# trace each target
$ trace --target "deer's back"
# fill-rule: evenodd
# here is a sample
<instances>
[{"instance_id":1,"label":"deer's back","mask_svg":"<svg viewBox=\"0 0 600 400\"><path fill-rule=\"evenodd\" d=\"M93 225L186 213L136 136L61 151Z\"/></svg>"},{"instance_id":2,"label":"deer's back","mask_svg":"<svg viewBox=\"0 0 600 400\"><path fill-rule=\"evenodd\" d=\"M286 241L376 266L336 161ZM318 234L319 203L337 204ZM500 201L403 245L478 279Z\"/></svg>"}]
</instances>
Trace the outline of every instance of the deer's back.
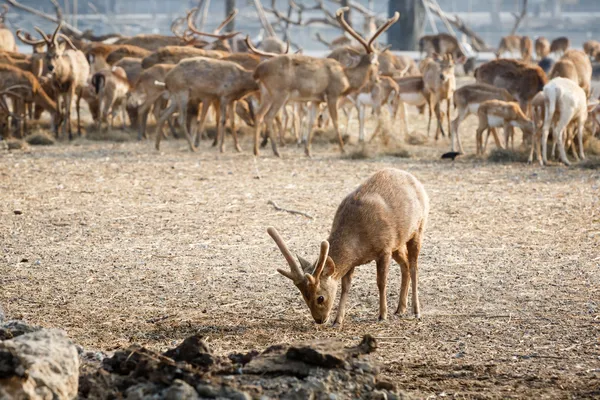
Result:
<instances>
[{"instance_id":1,"label":"deer's back","mask_svg":"<svg viewBox=\"0 0 600 400\"><path fill-rule=\"evenodd\" d=\"M356 253L352 258L364 263L376 258L383 252L392 252L402 247L418 232L423 229L427 219L429 208L429 201L423 185L410 173L400 170L391 168L378 171L345 198L339 206L335 216L330 237L331 246L346 247L345 251Z\"/></svg>"}]
</instances>

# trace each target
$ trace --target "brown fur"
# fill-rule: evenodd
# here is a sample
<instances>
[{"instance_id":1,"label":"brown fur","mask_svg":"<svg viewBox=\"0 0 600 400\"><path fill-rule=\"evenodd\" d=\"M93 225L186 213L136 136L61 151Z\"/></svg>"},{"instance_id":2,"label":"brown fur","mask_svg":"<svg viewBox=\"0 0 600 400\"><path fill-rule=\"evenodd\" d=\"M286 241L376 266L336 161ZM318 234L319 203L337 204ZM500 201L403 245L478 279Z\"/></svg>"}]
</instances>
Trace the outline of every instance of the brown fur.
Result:
<instances>
[{"instance_id":1,"label":"brown fur","mask_svg":"<svg viewBox=\"0 0 600 400\"><path fill-rule=\"evenodd\" d=\"M407 102L412 105L419 107L423 107L430 102L429 101L430 93L425 89L425 85L422 76L411 76L407 77L395 78L394 79L398 86L398 94L394 100L394 105L393 120L395 120L399 110L401 113L401 119L404 125L404 130L407 135L410 131L408 124L408 117L405 106ZM430 107L429 112L429 120L432 116L432 111Z\"/></svg>"},{"instance_id":2,"label":"brown fur","mask_svg":"<svg viewBox=\"0 0 600 400\"><path fill-rule=\"evenodd\" d=\"M129 57L142 59L152 53L150 51L143 48L130 45L123 45L114 50L107 55L106 60L107 64L112 66L123 58L125 57Z\"/></svg>"},{"instance_id":3,"label":"brown fur","mask_svg":"<svg viewBox=\"0 0 600 400\"><path fill-rule=\"evenodd\" d=\"M125 71L130 87L135 87L140 76L144 69L142 67L142 62L139 58L126 57L122 59L113 65L116 67L120 67Z\"/></svg>"},{"instance_id":4,"label":"brown fur","mask_svg":"<svg viewBox=\"0 0 600 400\"><path fill-rule=\"evenodd\" d=\"M486 63L476 69L475 76L477 83L486 83L501 88L507 89L517 100L524 111L528 109L529 102L541 90L548 81L545 72L538 66L525 63L521 61L509 59L497 59Z\"/></svg>"},{"instance_id":5,"label":"brown fur","mask_svg":"<svg viewBox=\"0 0 600 400\"><path fill-rule=\"evenodd\" d=\"M200 39L195 39L191 41L187 41L181 38L173 36L168 36L156 34L143 34L132 37L120 39L115 44L129 45L145 49L151 52L155 51L162 47L169 46L190 46L202 48L209 44L205 41Z\"/></svg>"},{"instance_id":6,"label":"brown fur","mask_svg":"<svg viewBox=\"0 0 600 400\"><path fill-rule=\"evenodd\" d=\"M539 60L543 59L543 58L547 57L550 52L550 42L544 37L538 37L535 41L535 52L538 59Z\"/></svg>"},{"instance_id":7,"label":"brown fur","mask_svg":"<svg viewBox=\"0 0 600 400\"><path fill-rule=\"evenodd\" d=\"M552 53L556 53L560 55L564 54L569 48L570 46L570 42L569 38L565 37L559 37L554 39L551 43L550 48L550 52Z\"/></svg>"},{"instance_id":8,"label":"brown fur","mask_svg":"<svg viewBox=\"0 0 600 400\"><path fill-rule=\"evenodd\" d=\"M462 60L465 56L461 49L456 37L446 33L441 33L436 35L430 35L421 37L419 43L419 49L420 53L425 52L427 57L432 57L436 54L442 57L450 54L455 60Z\"/></svg>"},{"instance_id":9,"label":"brown fur","mask_svg":"<svg viewBox=\"0 0 600 400\"><path fill-rule=\"evenodd\" d=\"M556 77L562 77L573 80L575 82L579 83L579 80L576 67L571 60L565 59L561 59L554 64L550 72L549 77L550 80Z\"/></svg>"},{"instance_id":10,"label":"brown fur","mask_svg":"<svg viewBox=\"0 0 600 400\"><path fill-rule=\"evenodd\" d=\"M441 114L441 102L446 99L447 107L448 129L450 133L450 123L451 101L453 93L456 89L456 82L454 72L454 62L451 55L447 55L441 60L432 60L424 64L423 69L423 78L425 85L425 90L429 92L429 106L434 110L437 120L437 126L435 139L437 140L440 132L445 135L442 125L443 118ZM430 122L428 125L428 135L430 130Z\"/></svg>"},{"instance_id":11,"label":"brown fur","mask_svg":"<svg viewBox=\"0 0 600 400\"><path fill-rule=\"evenodd\" d=\"M457 117L452 121L451 128L451 151L455 151L455 138L460 153L464 153L460 140L459 129L460 123L466 119L472 112L472 108L488 100L500 100L508 102L512 102L516 100L507 90L483 83L465 85L455 91L453 96L454 106L458 110Z\"/></svg>"},{"instance_id":12,"label":"brown fur","mask_svg":"<svg viewBox=\"0 0 600 400\"><path fill-rule=\"evenodd\" d=\"M176 65L158 64L145 70L141 73L131 94L130 101L135 106L137 106L139 123L138 126L138 141L146 137L146 131L148 116L151 110L157 121L160 115L166 105L167 101L160 96L164 93L164 87L155 84L155 82L164 82L167 73L173 69Z\"/></svg>"},{"instance_id":13,"label":"brown fur","mask_svg":"<svg viewBox=\"0 0 600 400\"><path fill-rule=\"evenodd\" d=\"M579 50L574 49L570 49L565 52L561 59L562 60L567 60L571 61L576 70L577 80L575 80L584 91L589 98L591 88L592 66L589 57L583 52Z\"/></svg>"},{"instance_id":14,"label":"brown fur","mask_svg":"<svg viewBox=\"0 0 600 400\"><path fill-rule=\"evenodd\" d=\"M509 35L502 38L498 46L496 53L496 57L499 58L504 54L502 53L508 52L512 54L516 53L520 53L521 49L521 36L515 35Z\"/></svg>"},{"instance_id":15,"label":"brown fur","mask_svg":"<svg viewBox=\"0 0 600 400\"><path fill-rule=\"evenodd\" d=\"M328 57L324 59L300 55L280 55L262 62L255 70L254 77L259 83L262 104L256 115L254 154L259 155L259 137L264 119L268 132L273 132L273 119L287 101L311 101L311 117L309 123L309 134L306 141L305 152L309 156L311 151L312 128L316 119L318 105L325 101L338 138L340 149L344 152L344 144L338 124L337 104L340 97L358 90L371 79L377 75L377 54L372 44L376 38L391 26L398 18L398 13L383 25L368 42L352 29L343 18L343 10L339 9L336 14L337 20L347 32L360 42L365 49L364 53L349 47L334 50ZM273 152L279 156L275 139L271 141Z\"/></svg>"},{"instance_id":16,"label":"brown fur","mask_svg":"<svg viewBox=\"0 0 600 400\"><path fill-rule=\"evenodd\" d=\"M590 58L595 59L600 53L600 42L599 42L595 40L589 40L583 43L583 50L585 54L589 56Z\"/></svg>"},{"instance_id":17,"label":"brown fur","mask_svg":"<svg viewBox=\"0 0 600 400\"><path fill-rule=\"evenodd\" d=\"M533 43L531 39L527 36L522 36L520 41L520 45L521 59L526 62L528 62L532 61L533 55Z\"/></svg>"},{"instance_id":18,"label":"brown fur","mask_svg":"<svg viewBox=\"0 0 600 400\"><path fill-rule=\"evenodd\" d=\"M525 135L533 135L534 131L534 125L532 120L528 119L521 109L517 102L509 102L498 100L486 100L479 106L478 113L479 123L476 134L477 150L477 154L484 154L487 143L487 137L484 145L482 142L482 135L484 130L488 129L488 137L491 130L498 147L502 147L497 136L496 129L500 126L490 125L490 116L502 121L505 133L505 146L508 147L509 139L512 139L512 144L514 148L514 137L511 137L513 131L511 128L516 126L522 129Z\"/></svg>"},{"instance_id":19,"label":"brown fur","mask_svg":"<svg viewBox=\"0 0 600 400\"><path fill-rule=\"evenodd\" d=\"M248 70L254 71L260 63L261 61L260 57L256 55L247 53L233 53L221 59L225 61L230 61L236 63L242 67Z\"/></svg>"},{"instance_id":20,"label":"brown fur","mask_svg":"<svg viewBox=\"0 0 600 400\"><path fill-rule=\"evenodd\" d=\"M158 131L160 132L163 124L175 111L179 110L179 121L183 128L190 147L194 151L199 142L200 135L196 136L194 145L187 127L187 117L188 103L202 102L202 111L199 132L203 131L206 115L211 104L215 103L218 115L217 136L220 141L220 151L224 151L224 127L228 112L233 116L234 102L259 88L253 78L253 72L245 69L233 62L211 59L203 57L184 59L174 67L165 77L165 86L170 95L171 105L162 113L158 123ZM232 132L237 150L241 151L239 145L236 131L234 126ZM156 138L156 148L159 149L161 137L159 133Z\"/></svg>"},{"instance_id":21,"label":"brown fur","mask_svg":"<svg viewBox=\"0 0 600 400\"><path fill-rule=\"evenodd\" d=\"M418 294L418 260L429 210L429 199L423 186L412 174L392 168L378 171L364 182L341 202L335 215L328 240L322 242L319 258L314 265L300 258L297 262L274 228L269 228L268 233L274 239L290 266L291 271L277 269L281 274L291 279L301 292L315 321L320 324L327 322L332 309L340 279L342 283L341 297L334 325L343 325L348 296L355 267L375 261L377 266L377 284L379 291L379 320L387 320L387 277L392 257L400 266L401 274L400 300L395 314L404 314L407 308L408 286L412 282L412 307L416 318L420 318L420 308Z\"/></svg>"},{"instance_id":22,"label":"brown fur","mask_svg":"<svg viewBox=\"0 0 600 400\"><path fill-rule=\"evenodd\" d=\"M222 51L200 49L193 47L171 46L167 46L162 48L161 48L146 56L142 61L142 67L145 69L149 68L157 64L175 64L184 59L201 56L218 59L230 54Z\"/></svg>"},{"instance_id":23,"label":"brown fur","mask_svg":"<svg viewBox=\"0 0 600 400\"><path fill-rule=\"evenodd\" d=\"M14 66L4 64L0 64L0 91L16 85L27 87L24 89L14 90L21 95L24 102L34 103L49 111L56 120L58 116L58 110L56 102L51 98L48 95L41 86L39 82L34 75L29 72L20 69ZM22 114L25 110L15 110L15 114ZM60 121L55 120L55 124Z\"/></svg>"},{"instance_id":24,"label":"brown fur","mask_svg":"<svg viewBox=\"0 0 600 400\"><path fill-rule=\"evenodd\" d=\"M130 88L129 82L125 70L116 66L109 69L103 70L96 73L92 78L92 85L94 85L99 101L99 107L101 111L99 122L99 128L103 122L108 124L108 114L111 113L111 119L110 123L111 129L114 125L114 119L119 109L122 111L122 127L125 128L125 114L126 98Z\"/></svg>"}]
</instances>

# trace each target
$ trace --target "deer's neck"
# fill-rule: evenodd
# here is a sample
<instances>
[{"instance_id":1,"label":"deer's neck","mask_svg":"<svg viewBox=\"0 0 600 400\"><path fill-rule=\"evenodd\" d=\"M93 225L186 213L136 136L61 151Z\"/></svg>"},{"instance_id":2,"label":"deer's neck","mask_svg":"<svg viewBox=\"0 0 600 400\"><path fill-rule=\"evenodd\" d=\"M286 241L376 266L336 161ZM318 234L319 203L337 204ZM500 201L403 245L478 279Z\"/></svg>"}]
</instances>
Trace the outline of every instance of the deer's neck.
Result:
<instances>
[{"instance_id":1,"label":"deer's neck","mask_svg":"<svg viewBox=\"0 0 600 400\"><path fill-rule=\"evenodd\" d=\"M349 68L345 69L345 74L348 80L349 84L348 92L356 91L363 87L371 78L371 76L373 73L373 65L368 57L363 57L360 62L357 66L353 68Z\"/></svg>"},{"instance_id":2,"label":"deer's neck","mask_svg":"<svg viewBox=\"0 0 600 400\"><path fill-rule=\"evenodd\" d=\"M359 248L359 243L353 244L353 240L351 237L347 238L343 235L336 235L335 239L331 237L329 239L330 246L329 255L334 262L336 269L335 267L334 279L341 279L350 270L354 267L364 263L356 252L355 249Z\"/></svg>"}]
</instances>

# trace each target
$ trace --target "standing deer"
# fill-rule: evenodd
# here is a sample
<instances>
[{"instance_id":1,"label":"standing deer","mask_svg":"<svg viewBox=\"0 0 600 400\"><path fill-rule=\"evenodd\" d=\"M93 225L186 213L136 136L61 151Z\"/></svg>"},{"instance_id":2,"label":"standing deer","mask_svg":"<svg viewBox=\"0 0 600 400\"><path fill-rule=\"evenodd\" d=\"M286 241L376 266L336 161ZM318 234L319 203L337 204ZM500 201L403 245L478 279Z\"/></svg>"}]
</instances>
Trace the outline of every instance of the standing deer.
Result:
<instances>
[{"instance_id":1,"label":"standing deer","mask_svg":"<svg viewBox=\"0 0 600 400\"><path fill-rule=\"evenodd\" d=\"M427 59L423 69L423 79L425 86L425 90L429 91L429 105L434 111L437 119L438 125L435 138L437 141L440 130L444 137L445 135L442 125L443 119L441 112L441 102L446 99L447 107L448 130L450 133L450 122L451 102L453 93L456 89L456 81L454 71L454 62L451 55L447 54L443 59L439 60ZM428 125L428 133L429 135L431 118Z\"/></svg>"},{"instance_id":2,"label":"standing deer","mask_svg":"<svg viewBox=\"0 0 600 400\"><path fill-rule=\"evenodd\" d=\"M70 116L74 97L77 96L76 106L77 110L77 131L80 136L81 134L80 103L83 89L87 84L90 73L90 67L84 53L76 49L68 37L61 33L59 33L63 23L59 23L50 39L40 28L35 27L36 31L42 36L42 40L37 41L38 45L45 42L47 49L45 60L45 64L55 80L55 84L60 88L60 94L58 100L63 96L65 100L65 124L64 131L68 132L69 140L72 140L71 115ZM58 42L59 37L63 39L63 42ZM72 47L68 50L67 45Z\"/></svg>"},{"instance_id":3,"label":"standing deer","mask_svg":"<svg viewBox=\"0 0 600 400\"><path fill-rule=\"evenodd\" d=\"M234 102L251 93L258 90L258 86L253 78L253 72L245 69L231 61L216 60L203 57L198 57L183 60L166 74L164 85L169 94L171 103L162 114L158 122L158 133L156 137L156 150L160 149L161 133L163 124L175 111L179 111L179 119L189 144L191 150L195 151L199 141L198 135L194 143L187 127L188 103L202 102L202 108L199 132L203 131L206 116L211 105L214 104L217 112L217 136L220 140L220 151L224 152L224 132L227 115L233 116ZM232 127L232 133L237 151L241 151L239 144L235 127Z\"/></svg>"},{"instance_id":4,"label":"standing deer","mask_svg":"<svg viewBox=\"0 0 600 400\"><path fill-rule=\"evenodd\" d=\"M505 135L505 147L508 148L509 140L512 139L512 144L514 148L514 140L512 127L518 127L522 129L524 134L530 136L534 134L534 125L533 121L527 118L517 102L508 102L500 100L489 100L482 102L478 109L479 124L476 132L477 154L484 154L490 132L493 134L497 147L502 148L495 128L503 127ZM482 134L485 129L489 130L485 140L485 144L482 144Z\"/></svg>"},{"instance_id":5,"label":"standing deer","mask_svg":"<svg viewBox=\"0 0 600 400\"><path fill-rule=\"evenodd\" d=\"M502 100L508 102L515 101L515 98L505 89L482 83L464 85L455 91L453 97L454 105L458 112L456 117L451 124L451 151L455 152L455 142L457 143L459 153L465 153L460 140L459 129L460 123L471 114L477 114L481 104L489 100Z\"/></svg>"},{"instance_id":6,"label":"standing deer","mask_svg":"<svg viewBox=\"0 0 600 400\"><path fill-rule=\"evenodd\" d=\"M378 56L373 44L377 38L399 19L398 12L378 29L368 42L346 23L343 16L345 8L340 8L336 13L336 18L342 27L364 47L365 53L347 47L344 52L335 52L335 58L318 58L295 54L278 55L262 62L255 70L254 77L258 82L261 94L261 104L256 116L254 155L259 155L259 139L263 121L265 122L268 132L273 132L273 120L283 106L289 101L299 101L310 102L309 132L305 147L305 153L310 157L311 149L312 132L316 120L318 105L323 102L327 103L329 113L339 141L340 150L344 152L344 144L338 124L338 100L342 97L358 90L366 83L377 76ZM271 140L274 154L279 155L275 140ZM266 54L251 46L251 51L260 55Z\"/></svg>"},{"instance_id":7,"label":"standing deer","mask_svg":"<svg viewBox=\"0 0 600 400\"><path fill-rule=\"evenodd\" d=\"M343 324L348 296L355 268L375 260L377 267L377 284L379 291L379 320L387 320L387 277L392 257L400 266L402 278L399 303L395 314L406 313L409 282L412 282L412 307L416 318L420 318L420 308L418 296L418 260L429 210L429 198L423 186L412 174L396 169L386 169L376 172L343 200L337 210L328 240L322 242L317 262L313 264L299 257L297 261L275 228L269 227L267 231L275 242L290 266L290 270L278 269L279 273L293 281L300 291L316 323L321 324L328 322L340 279L342 283L342 291L334 326Z\"/></svg>"},{"instance_id":8,"label":"standing deer","mask_svg":"<svg viewBox=\"0 0 600 400\"><path fill-rule=\"evenodd\" d=\"M120 108L122 115L122 128L125 129L126 123L126 103L127 97L130 87L125 70L116 66L109 69L101 70L92 77L91 83L99 100L99 108L101 112L98 122L99 129L104 121L108 126L108 114L111 113L110 128L112 129L114 125L114 119Z\"/></svg>"}]
</instances>

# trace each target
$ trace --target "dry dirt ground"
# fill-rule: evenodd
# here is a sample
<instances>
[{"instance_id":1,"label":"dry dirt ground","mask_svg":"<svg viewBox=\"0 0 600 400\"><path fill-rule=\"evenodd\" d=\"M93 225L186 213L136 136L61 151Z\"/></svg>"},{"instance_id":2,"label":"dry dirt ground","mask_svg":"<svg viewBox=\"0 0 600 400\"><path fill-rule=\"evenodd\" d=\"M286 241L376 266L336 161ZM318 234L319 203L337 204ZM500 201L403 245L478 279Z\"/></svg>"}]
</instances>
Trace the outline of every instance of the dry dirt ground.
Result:
<instances>
[{"instance_id":1,"label":"dry dirt ground","mask_svg":"<svg viewBox=\"0 0 600 400\"><path fill-rule=\"evenodd\" d=\"M379 156L360 159L339 156L336 145L323 141L314 147L314 159L307 159L294 144L283 148L284 159L274 158L266 148L258 161L250 154L251 144L247 136L243 139L244 154L233 153L230 137L226 154L220 154L205 141L197 154L189 153L183 140L166 140L158 153L150 142L102 142L85 140L0 154L0 301L10 316L48 327L60 327L84 347L109 351L135 342L162 351L192 334L200 331L218 353L262 348L275 343L318 338L337 338L351 344L367 332L379 339L378 359L386 376L415 397L502 398L600 398L600 169L554 166L542 168L517 162L499 163L464 155L453 162L438 158L448 147L447 140L402 146L412 157ZM385 166L408 170L423 182L431 198L431 213L420 261L420 292L423 320L393 317L386 323L377 323L378 301L374 263L357 268L344 329L315 325L295 286L275 271L286 263L265 230L270 225L277 227L291 248L306 258L316 258L320 241L327 237L335 210L342 198L372 173ZM399 288L399 267L394 263L389 274L389 309L395 309ZM314 220L274 210L267 201L312 214ZM469 153L473 151L474 118L462 128ZM421 131L425 122L418 116L415 128ZM395 123L390 134L398 135ZM347 149L356 153L356 144Z\"/></svg>"}]
</instances>

